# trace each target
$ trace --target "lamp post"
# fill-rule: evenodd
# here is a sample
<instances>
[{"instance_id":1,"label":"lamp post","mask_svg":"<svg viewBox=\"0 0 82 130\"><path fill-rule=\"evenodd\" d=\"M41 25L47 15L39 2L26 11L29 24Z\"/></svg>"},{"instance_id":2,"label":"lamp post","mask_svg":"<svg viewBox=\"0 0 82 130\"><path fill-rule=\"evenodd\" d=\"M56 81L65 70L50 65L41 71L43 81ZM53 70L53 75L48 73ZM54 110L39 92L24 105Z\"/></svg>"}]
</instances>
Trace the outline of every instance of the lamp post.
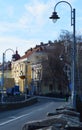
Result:
<instances>
[{"instance_id":1,"label":"lamp post","mask_svg":"<svg viewBox=\"0 0 82 130\"><path fill-rule=\"evenodd\" d=\"M54 8L54 12L53 12L51 17L49 18L51 19L55 22L57 19L61 19L60 18L57 14L56 9L57 5L59 5L61 3L65 3L69 5L71 9L71 26L73 26L73 38L72 51L73 51L72 54L72 68L71 72L72 76L71 78L72 82L71 80L72 87L71 100L72 98L71 102L72 100L72 105L75 109L76 107L76 43L75 30L75 9L72 9L72 8L71 4L66 1L61 1L57 3Z\"/></svg>"},{"instance_id":2,"label":"lamp post","mask_svg":"<svg viewBox=\"0 0 82 130\"><path fill-rule=\"evenodd\" d=\"M2 91L1 102L3 103L4 94L3 94L4 82L4 65L6 52L9 50L11 50L13 53L14 55L14 50L10 48L8 48L8 50L7 48L3 54L3 58L2 65L3 63L2 68Z\"/></svg>"}]
</instances>

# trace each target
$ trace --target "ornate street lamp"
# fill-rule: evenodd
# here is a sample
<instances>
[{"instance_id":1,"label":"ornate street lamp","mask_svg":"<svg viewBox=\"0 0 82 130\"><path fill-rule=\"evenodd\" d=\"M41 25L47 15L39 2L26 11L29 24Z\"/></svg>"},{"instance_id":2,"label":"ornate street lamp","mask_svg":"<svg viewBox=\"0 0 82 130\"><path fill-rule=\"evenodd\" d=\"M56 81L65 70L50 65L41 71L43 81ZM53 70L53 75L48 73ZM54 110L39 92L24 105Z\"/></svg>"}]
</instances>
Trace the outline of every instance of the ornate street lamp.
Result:
<instances>
[{"instance_id":1,"label":"ornate street lamp","mask_svg":"<svg viewBox=\"0 0 82 130\"><path fill-rule=\"evenodd\" d=\"M4 82L4 65L6 52L10 50L11 51L12 51L14 55L14 50L10 48L8 48L8 50L7 48L3 54L3 59L2 72L2 90L1 101L3 104L3 100L4 94L3 94Z\"/></svg>"},{"instance_id":2,"label":"ornate street lamp","mask_svg":"<svg viewBox=\"0 0 82 130\"><path fill-rule=\"evenodd\" d=\"M71 9L71 26L73 26L73 38L72 51L73 51L72 54L72 66L71 73L72 77L71 78L72 90L71 97L72 101L72 105L75 109L76 107L76 44L75 31L75 9L72 9L72 8L71 4L66 1L61 1L57 3L54 8L54 12L52 14L50 18L51 19L55 22L56 20L60 18L57 14L56 9L57 5L61 3L65 3L69 5Z\"/></svg>"}]
</instances>

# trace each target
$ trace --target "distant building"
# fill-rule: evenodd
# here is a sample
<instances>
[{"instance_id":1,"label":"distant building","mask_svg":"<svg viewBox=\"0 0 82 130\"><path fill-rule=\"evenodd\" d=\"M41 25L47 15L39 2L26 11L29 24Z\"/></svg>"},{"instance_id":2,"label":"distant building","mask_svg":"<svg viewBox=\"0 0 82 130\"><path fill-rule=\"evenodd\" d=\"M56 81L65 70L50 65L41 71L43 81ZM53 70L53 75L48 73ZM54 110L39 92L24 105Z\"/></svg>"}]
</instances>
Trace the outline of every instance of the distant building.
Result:
<instances>
[{"instance_id":1,"label":"distant building","mask_svg":"<svg viewBox=\"0 0 82 130\"><path fill-rule=\"evenodd\" d=\"M20 55L19 55L17 50L16 49L16 53L12 55L12 61L15 61L20 59Z\"/></svg>"},{"instance_id":2,"label":"distant building","mask_svg":"<svg viewBox=\"0 0 82 130\"><path fill-rule=\"evenodd\" d=\"M0 85L2 86L2 83L4 86L4 90L5 89L9 87L13 87L15 84L13 76L12 78L12 73L11 68L12 70L11 65L12 61L5 61L5 58L4 61L4 68L3 67L3 64L0 64L0 82L1 84ZM19 56L17 49L16 52L12 57L12 60L16 60L15 61L19 59L20 58L20 54ZM4 80L4 84L1 82L3 82L3 76L2 78L3 69L4 69Z\"/></svg>"}]
</instances>

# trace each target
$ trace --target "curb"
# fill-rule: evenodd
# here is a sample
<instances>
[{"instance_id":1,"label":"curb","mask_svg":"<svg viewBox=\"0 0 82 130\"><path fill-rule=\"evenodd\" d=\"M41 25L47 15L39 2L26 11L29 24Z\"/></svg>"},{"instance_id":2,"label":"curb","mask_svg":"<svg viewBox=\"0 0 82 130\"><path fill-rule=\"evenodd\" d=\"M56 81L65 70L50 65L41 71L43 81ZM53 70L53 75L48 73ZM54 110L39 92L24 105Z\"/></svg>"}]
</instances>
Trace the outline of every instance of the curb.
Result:
<instances>
[{"instance_id":1,"label":"curb","mask_svg":"<svg viewBox=\"0 0 82 130\"><path fill-rule=\"evenodd\" d=\"M37 97L32 97L24 101L19 102L21 101L15 102L5 102L7 103L3 102L5 103L0 103L0 111L6 111L20 108L24 107L29 106L37 102L38 102L38 101Z\"/></svg>"}]
</instances>

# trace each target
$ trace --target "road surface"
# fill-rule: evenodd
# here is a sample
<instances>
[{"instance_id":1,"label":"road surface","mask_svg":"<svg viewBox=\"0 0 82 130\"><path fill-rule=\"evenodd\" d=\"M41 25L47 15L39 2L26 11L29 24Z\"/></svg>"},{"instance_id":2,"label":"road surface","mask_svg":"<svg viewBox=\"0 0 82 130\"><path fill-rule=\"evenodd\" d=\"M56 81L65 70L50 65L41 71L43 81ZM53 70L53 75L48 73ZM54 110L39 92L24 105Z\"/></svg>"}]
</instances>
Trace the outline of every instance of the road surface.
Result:
<instances>
[{"instance_id":1,"label":"road surface","mask_svg":"<svg viewBox=\"0 0 82 130\"><path fill-rule=\"evenodd\" d=\"M60 106L65 105L66 102L64 101L57 101L53 99L45 98L43 98L38 100L40 101L35 104L30 106L15 110L6 111L4 112L0 112L0 130L22 130L22 128L24 124L24 123L35 120L39 120L42 119L47 118L46 114L48 113L46 112L54 112L56 108L58 108Z\"/></svg>"}]
</instances>

